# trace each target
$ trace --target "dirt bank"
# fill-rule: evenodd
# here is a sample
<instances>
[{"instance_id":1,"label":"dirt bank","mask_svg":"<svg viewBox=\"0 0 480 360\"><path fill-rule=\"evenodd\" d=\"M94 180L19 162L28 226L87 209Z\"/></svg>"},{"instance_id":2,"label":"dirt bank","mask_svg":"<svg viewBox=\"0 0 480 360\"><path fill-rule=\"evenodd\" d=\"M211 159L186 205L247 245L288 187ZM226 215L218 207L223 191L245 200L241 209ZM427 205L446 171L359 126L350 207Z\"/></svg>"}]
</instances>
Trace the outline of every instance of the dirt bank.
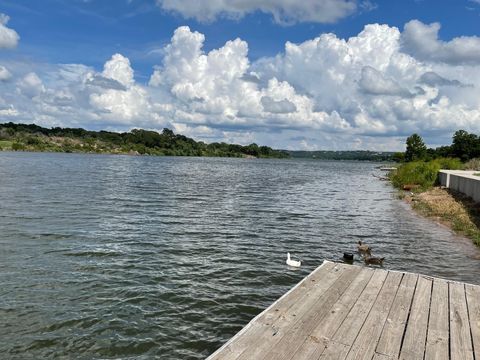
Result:
<instances>
[{"instance_id":1,"label":"dirt bank","mask_svg":"<svg viewBox=\"0 0 480 360\"><path fill-rule=\"evenodd\" d=\"M436 187L430 190L415 194L409 193L405 196L405 200L412 204L413 209L424 216L431 218L449 227L457 233L465 236L471 239L478 246L480 246L480 204L476 203L470 198L460 193L438 187Z\"/></svg>"}]
</instances>

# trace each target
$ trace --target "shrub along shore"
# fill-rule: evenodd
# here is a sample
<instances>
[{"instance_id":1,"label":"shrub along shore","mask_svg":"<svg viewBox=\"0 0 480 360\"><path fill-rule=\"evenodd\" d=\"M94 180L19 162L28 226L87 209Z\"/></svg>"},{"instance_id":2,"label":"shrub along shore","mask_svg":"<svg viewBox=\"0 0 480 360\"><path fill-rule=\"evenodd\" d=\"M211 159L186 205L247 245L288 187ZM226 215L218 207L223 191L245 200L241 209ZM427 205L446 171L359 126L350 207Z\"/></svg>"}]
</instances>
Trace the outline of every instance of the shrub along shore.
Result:
<instances>
[{"instance_id":1,"label":"shrub along shore","mask_svg":"<svg viewBox=\"0 0 480 360\"><path fill-rule=\"evenodd\" d=\"M480 248L480 204L476 203L470 198L460 193L439 187L438 174L440 169L453 170L480 170L480 137L461 130L455 133L452 145L434 149L427 149L419 135L415 134L407 138L407 149L405 153L397 155L402 161L398 168L389 174L390 181L400 192L400 197L406 200L419 214L433 219L449 227L458 234L468 237Z\"/></svg>"}]
</instances>

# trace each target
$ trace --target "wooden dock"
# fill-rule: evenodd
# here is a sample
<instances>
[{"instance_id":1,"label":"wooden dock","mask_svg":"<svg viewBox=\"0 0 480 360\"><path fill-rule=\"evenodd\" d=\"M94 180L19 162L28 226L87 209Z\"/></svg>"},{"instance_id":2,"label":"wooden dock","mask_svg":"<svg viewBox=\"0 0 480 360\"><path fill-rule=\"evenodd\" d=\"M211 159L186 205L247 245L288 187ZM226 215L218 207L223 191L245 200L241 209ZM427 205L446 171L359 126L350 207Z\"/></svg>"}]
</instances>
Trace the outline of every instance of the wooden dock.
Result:
<instances>
[{"instance_id":1,"label":"wooden dock","mask_svg":"<svg viewBox=\"0 0 480 360\"><path fill-rule=\"evenodd\" d=\"M372 359L376 360L399 359L437 359L480 360L480 286L468 284L421 275L328 262L324 263L248 324L242 330L208 358L209 360L298 359Z\"/></svg>"}]
</instances>

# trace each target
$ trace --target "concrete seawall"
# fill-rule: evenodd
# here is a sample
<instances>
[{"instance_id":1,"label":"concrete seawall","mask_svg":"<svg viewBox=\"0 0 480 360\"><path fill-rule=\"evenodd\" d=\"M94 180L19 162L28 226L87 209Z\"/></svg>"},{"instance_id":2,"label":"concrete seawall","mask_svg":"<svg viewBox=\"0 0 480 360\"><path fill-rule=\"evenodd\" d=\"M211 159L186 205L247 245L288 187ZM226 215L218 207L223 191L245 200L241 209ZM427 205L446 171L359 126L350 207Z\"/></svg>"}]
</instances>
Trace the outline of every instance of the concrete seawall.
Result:
<instances>
[{"instance_id":1,"label":"concrete seawall","mask_svg":"<svg viewBox=\"0 0 480 360\"><path fill-rule=\"evenodd\" d=\"M476 201L476 202L480 202L480 176L473 175L480 172L476 171L470 171L448 170L440 170L439 175L440 185L445 187L462 193L470 197Z\"/></svg>"}]
</instances>

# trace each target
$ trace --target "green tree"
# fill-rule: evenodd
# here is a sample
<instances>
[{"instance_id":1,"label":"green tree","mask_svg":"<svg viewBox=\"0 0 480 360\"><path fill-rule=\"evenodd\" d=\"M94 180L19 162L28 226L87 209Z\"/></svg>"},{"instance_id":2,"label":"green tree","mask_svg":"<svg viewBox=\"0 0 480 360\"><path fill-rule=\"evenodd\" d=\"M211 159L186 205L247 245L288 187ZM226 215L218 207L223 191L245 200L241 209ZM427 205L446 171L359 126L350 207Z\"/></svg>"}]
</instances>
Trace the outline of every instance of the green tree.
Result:
<instances>
[{"instance_id":1,"label":"green tree","mask_svg":"<svg viewBox=\"0 0 480 360\"><path fill-rule=\"evenodd\" d=\"M410 162L408 161L420 160L425 158L427 151L425 144L421 136L415 133L408 137L406 141L405 161Z\"/></svg>"},{"instance_id":2,"label":"green tree","mask_svg":"<svg viewBox=\"0 0 480 360\"><path fill-rule=\"evenodd\" d=\"M454 133L453 138L453 142L451 148L453 155L459 158L463 161L467 161L480 155L480 140L478 136L474 134L471 134L464 130L459 130Z\"/></svg>"},{"instance_id":3,"label":"green tree","mask_svg":"<svg viewBox=\"0 0 480 360\"><path fill-rule=\"evenodd\" d=\"M452 150L451 146L440 146L435 149L435 153L436 157L438 157L443 158L452 157Z\"/></svg>"}]
</instances>

